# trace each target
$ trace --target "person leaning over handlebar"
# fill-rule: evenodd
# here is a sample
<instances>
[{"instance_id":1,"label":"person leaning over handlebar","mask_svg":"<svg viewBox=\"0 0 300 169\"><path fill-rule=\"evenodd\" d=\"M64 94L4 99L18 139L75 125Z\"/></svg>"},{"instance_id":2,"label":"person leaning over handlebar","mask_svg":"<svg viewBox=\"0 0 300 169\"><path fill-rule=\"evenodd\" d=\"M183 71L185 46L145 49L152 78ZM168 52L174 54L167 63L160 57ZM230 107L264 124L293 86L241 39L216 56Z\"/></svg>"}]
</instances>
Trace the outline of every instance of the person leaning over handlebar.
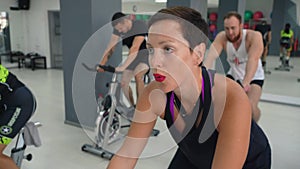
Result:
<instances>
[{"instance_id":1,"label":"person leaning over handlebar","mask_svg":"<svg viewBox=\"0 0 300 169\"><path fill-rule=\"evenodd\" d=\"M142 21L136 20L132 20L126 15L120 12L118 12L113 15L111 21L113 28L113 32L109 43L103 55L102 59L99 64L101 65L105 65L110 57L114 51L115 46L118 42L121 37L122 44L129 48L129 53L127 58L121 66L116 67L116 72L123 72L122 81L122 88L125 95L128 100L134 105L134 101L132 91L129 85L130 81L133 76L135 77L137 98L144 88L144 75L148 72L149 68L148 59L148 53L146 49L146 41L145 39L147 35L147 28L146 24ZM99 73L105 71L99 67L98 67Z\"/></svg>"},{"instance_id":2,"label":"person leaning over handlebar","mask_svg":"<svg viewBox=\"0 0 300 169\"><path fill-rule=\"evenodd\" d=\"M168 169L271 169L271 151L268 139L263 131L251 117L251 104L245 92L237 83L222 75L207 69L202 65L206 50L208 38L208 26L204 19L199 12L191 8L182 7L163 8L149 19L149 36L147 42L147 47L149 51L149 59L155 80L148 84L138 99L135 113L126 138L120 148L115 154L108 165L107 169L133 169L147 144L155 144L161 152L165 152L164 143L160 140L147 141L159 117L165 121L171 135L179 147L169 165Z\"/></svg>"}]
</instances>

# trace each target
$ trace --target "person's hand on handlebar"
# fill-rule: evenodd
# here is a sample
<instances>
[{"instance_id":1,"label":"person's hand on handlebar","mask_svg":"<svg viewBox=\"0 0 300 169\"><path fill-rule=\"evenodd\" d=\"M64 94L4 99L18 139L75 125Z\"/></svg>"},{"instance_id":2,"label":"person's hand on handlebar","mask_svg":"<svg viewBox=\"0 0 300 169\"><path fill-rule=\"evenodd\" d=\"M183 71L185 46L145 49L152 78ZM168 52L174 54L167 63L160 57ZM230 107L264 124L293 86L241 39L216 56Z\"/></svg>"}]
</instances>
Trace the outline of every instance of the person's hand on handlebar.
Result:
<instances>
[{"instance_id":1,"label":"person's hand on handlebar","mask_svg":"<svg viewBox=\"0 0 300 169\"><path fill-rule=\"evenodd\" d=\"M98 64L96 68L97 72L105 72L105 70L104 69L100 67L100 63L99 66ZM102 66L103 66L103 65L102 64Z\"/></svg>"},{"instance_id":2,"label":"person's hand on handlebar","mask_svg":"<svg viewBox=\"0 0 300 169\"><path fill-rule=\"evenodd\" d=\"M108 65L97 65L96 68L98 72L103 72L107 71L108 72L115 73L116 71L115 67Z\"/></svg>"},{"instance_id":3,"label":"person's hand on handlebar","mask_svg":"<svg viewBox=\"0 0 300 169\"><path fill-rule=\"evenodd\" d=\"M120 66L119 66L115 68L115 71L118 72L122 72L126 69L124 67Z\"/></svg>"}]
</instances>

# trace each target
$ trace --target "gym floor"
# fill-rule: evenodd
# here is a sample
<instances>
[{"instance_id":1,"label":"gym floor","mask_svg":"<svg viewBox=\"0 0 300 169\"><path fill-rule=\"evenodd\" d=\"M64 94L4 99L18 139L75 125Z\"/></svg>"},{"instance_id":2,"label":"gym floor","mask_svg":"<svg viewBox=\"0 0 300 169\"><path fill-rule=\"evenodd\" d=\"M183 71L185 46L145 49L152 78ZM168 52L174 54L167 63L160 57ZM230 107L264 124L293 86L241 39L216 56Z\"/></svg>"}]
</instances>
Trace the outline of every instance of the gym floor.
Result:
<instances>
[{"instance_id":1,"label":"gym floor","mask_svg":"<svg viewBox=\"0 0 300 169\"><path fill-rule=\"evenodd\" d=\"M33 157L32 161L23 161L22 169L97 169L106 168L108 161L97 156L85 153L81 151L81 145L92 142L83 129L69 125L64 123L65 117L63 83L63 74L62 70L50 69L45 70L43 69L32 71L26 68L11 68L10 71L16 74L22 81L26 83L36 96L38 103L37 111L31 121L40 121L43 125L39 130L42 141L42 146L38 148L30 147L25 152L32 153ZM272 158L272 169L296 169L300 168L299 160L300 152L300 129L299 125L300 117L300 107L261 101L259 105L262 112L262 116L259 123L269 138L273 153ZM272 74L266 75L266 79L264 89L264 93L274 93L300 97L300 83L297 82L297 78L300 78L300 58L293 58L292 63L295 67L289 72L274 71L274 68L279 65L278 57L268 57L268 69L272 71ZM174 147L165 152L157 155L139 160L138 164L136 168L141 169L151 169L155 168L160 169L167 167L177 147ZM9 154L14 142L6 149L5 153ZM169 142L166 137L165 142ZM158 123L160 126L163 122ZM156 142L154 137L153 142Z\"/></svg>"}]
</instances>

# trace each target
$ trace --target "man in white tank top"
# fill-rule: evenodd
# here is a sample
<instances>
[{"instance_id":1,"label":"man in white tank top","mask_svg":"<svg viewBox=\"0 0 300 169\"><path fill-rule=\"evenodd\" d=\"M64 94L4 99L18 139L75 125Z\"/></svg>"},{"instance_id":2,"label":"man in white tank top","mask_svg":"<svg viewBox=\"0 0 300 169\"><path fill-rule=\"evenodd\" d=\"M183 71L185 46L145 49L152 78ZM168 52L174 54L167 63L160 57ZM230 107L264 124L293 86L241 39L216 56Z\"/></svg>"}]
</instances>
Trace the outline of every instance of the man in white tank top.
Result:
<instances>
[{"instance_id":1,"label":"man in white tank top","mask_svg":"<svg viewBox=\"0 0 300 169\"><path fill-rule=\"evenodd\" d=\"M260 115L260 110L257 106L261 96L264 79L264 73L260 58L262 54L264 48L261 33L256 31L250 30L243 30L242 18L241 15L236 12L229 12L224 18L224 31L219 32L212 44L209 51L206 59L204 63L208 68L212 67L214 62L219 56L223 49L227 52L227 60L230 66L227 76L237 81L241 84L248 96L252 106L252 115L254 120L258 122Z\"/></svg>"}]
</instances>

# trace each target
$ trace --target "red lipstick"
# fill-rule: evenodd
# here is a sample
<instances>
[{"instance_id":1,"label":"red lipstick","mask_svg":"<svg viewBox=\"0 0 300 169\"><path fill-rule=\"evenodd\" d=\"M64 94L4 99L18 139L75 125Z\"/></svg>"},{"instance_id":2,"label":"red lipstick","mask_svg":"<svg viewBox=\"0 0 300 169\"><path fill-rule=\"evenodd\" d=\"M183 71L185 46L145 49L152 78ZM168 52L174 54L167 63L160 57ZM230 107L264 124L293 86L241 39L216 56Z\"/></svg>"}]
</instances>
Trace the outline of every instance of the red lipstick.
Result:
<instances>
[{"instance_id":1,"label":"red lipstick","mask_svg":"<svg viewBox=\"0 0 300 169\"><path fill-rule=\"evenodd\" d=\"M163 82L165 79L167 77L160 74L154 73L156 74L153 74L154 77L156 81L161 82Z\"/></svg>"}]
</instances>

